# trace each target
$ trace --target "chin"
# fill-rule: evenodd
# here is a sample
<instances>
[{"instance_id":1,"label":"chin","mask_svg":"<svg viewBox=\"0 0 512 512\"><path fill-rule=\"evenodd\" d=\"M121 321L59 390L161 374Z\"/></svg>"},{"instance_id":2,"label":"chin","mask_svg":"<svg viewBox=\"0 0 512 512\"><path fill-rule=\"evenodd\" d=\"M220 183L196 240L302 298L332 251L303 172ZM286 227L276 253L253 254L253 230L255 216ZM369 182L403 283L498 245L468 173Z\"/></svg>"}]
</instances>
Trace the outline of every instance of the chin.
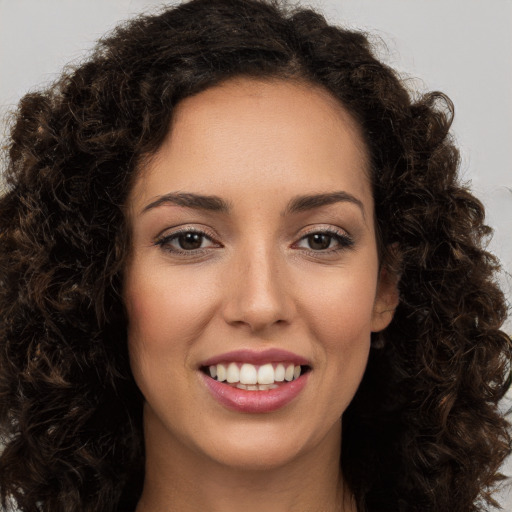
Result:
<instances>
[{"instance_id":1,"label":"chin","mask_svg":"<svg viewBox=\"0 0 512 512\"><path fill-rule=\"evenodd\" d=\"M341 421L336 421L330 429L319 431L305 428L303 424L301 429L290 425L281 424L274 418L270 418L256 425L252 423L233 425L229 428L224 430L221 435L211 438L207 444L201 447L202 451L208 455L210 459L224 466L246 471L277 470L301 460L305 460L320 447L329 445L333 446L332 439L341 440Z\"/></svg>"},{"instance_id":2,"label":"chin","mask_svg":"<svg viewBox=\"0 0 512 512\"><path fill-rule=\"evenodd\" d=\"M229 446L219 447L211 453L211 458L224 466L230 467L238 470L249 471L263 471L276 470L285 466L300 458L301 454L301 450L295 446L290 446L281 442L264 442L264 440L256 442L250 438L241 443L229 442Z\"/></svg>"}]
</instances>

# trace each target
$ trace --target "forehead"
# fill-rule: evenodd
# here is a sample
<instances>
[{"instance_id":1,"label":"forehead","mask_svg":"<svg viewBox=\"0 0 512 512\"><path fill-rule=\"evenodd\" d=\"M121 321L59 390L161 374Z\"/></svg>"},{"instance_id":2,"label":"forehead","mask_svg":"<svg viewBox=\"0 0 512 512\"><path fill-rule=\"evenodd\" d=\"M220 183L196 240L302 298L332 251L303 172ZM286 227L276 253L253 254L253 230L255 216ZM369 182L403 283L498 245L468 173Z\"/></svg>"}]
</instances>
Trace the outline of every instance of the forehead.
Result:
<instances>
[{"instance_id":1,"label":"forehead","mask_svg":"<svg viewBox=\"0 0 512 512\"><path fill-rule=\"evenodd\" d=\"M308 83L284 80L259 80L239 78L230 80L184 100L176 107L169 133L162 145L142 170L135 188L138 196L146 199L175 190L192 190L199 193L222 195L231 191L235 194L241 192L233 189L234 184L239 183L258 188L264 193L276 194L285 187L290 193L302 194L304 187L319 193L346 187L359 196L368 196L370 190L367 151L357 123L334 96L322 87Z\"/></svg>"}]
</instances>

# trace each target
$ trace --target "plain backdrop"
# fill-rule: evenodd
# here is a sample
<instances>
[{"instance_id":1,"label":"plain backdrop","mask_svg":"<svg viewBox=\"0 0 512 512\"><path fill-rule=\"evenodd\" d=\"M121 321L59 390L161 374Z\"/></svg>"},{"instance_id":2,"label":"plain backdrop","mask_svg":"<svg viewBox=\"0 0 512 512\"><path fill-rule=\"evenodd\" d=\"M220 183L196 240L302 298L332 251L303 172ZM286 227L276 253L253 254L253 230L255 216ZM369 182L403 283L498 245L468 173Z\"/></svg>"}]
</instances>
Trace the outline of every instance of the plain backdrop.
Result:
<instances>
[{"instance_id":1,"label":"plain backdrop","mask_svg":"<svg viewBox=\"0 0 512 512\"><path fill-rule=\"evenodd\" d=\"M512 285L512 0L312 0L296 2L321 9L331 21L370 32L375 41L380 41L380 56L400 72L409 85L420 91L442 90L454 101L456 111L453 131L462 154L461 172L464 180L471 180L473 189L486 206L488 222L496 231L489 249L497 254L503 265L500 281L510 300ZM12 109L23 94L53 80L65 64L79 61L92 47L96 39L115 26L118 22L138 13L157 10L164 3L150 0L0 0L0 117ZM512 493L504 491L502 499L504 510L512 512ZM505 329L512 334L512 323L509 319ZM512 462L504 471L512 476ZM0 137L4 131L5 124L0 124Z\"/></svg>"}]
</instances>

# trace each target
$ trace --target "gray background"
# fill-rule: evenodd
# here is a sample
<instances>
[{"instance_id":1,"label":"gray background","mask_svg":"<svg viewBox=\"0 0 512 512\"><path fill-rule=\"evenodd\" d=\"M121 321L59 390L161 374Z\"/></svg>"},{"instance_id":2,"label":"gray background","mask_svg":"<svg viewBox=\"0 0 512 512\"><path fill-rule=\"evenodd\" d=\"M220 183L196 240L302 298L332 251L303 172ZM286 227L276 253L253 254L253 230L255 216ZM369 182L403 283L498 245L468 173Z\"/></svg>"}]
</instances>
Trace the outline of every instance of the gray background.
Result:
<instances>
[{"instance_id":1,"label":"gray background","mask_svg":"<svg viewBox=\"0 0 512 512\"><path fill-rule=\"evenodd\" d=\"M367 30L385 43L379 54L398 71L412 87L421 91L436 89L447 93L455 103L456 111L453 131L462 154L462 175L465 180L471 180L473 189L487 207L487 221L496 231L489 248L502 260L503 270L500 280L510 300L512 289L512 10L512 0L315 0L297 2L320 8L330 19L351 27ZM95 40L122 20L142 11L150 11L164 4L150 0L0 0L0 116L4 116L25 92L51 81L65 64L78 60L93 46ZM512 511L512 492L504 491L502 501L505 510ZM510 319L505 328L512 335L512 323ZM504 470L512 476L512 462ZM0 123L0 137L5 130L5 123Z\"/></svg>"}]
</instances>

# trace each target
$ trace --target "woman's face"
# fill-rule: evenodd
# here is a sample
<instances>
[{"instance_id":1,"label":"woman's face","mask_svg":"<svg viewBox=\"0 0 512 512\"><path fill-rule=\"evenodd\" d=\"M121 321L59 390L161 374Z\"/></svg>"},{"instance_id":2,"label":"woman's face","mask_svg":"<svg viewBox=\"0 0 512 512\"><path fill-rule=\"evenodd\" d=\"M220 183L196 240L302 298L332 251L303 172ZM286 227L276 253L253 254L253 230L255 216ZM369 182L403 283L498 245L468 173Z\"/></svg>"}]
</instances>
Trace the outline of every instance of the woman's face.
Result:
<instances>
[{"instance_id":1,"label":"woman's face","mask_svg":"<svg viewBox=\"0 0 512 512\"><path fill-rule=\"evenodd\" d=\"M364 373L370 345L370 333L387 327L397 298L395 285L379 268L374 221L374 209L364 144L354 121L329 93L314 86L282 81L236 79L184 100L177 108L170 133L133 188L128 204L132 233L131 256L127 266L124 294L128 315L129 349L133 374L145 398L146 443L158 443L159 451L185 454L238 467L277 467L302 456L339 449L342 415L354 395Z\"/></svg>"}]
</instances>

